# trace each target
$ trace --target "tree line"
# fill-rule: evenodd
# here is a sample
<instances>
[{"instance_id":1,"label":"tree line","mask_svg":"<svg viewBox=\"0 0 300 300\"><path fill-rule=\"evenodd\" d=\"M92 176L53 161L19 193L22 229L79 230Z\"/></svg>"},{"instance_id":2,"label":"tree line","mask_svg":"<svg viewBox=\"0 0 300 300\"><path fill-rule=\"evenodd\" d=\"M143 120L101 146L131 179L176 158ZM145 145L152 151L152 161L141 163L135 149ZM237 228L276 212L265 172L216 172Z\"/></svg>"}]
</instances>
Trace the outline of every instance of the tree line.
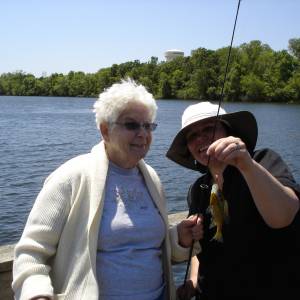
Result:
<instances>
[{"instance_id":1,"label":"tree line","mask_svg":"<svg viewBox=\"0 0 300 300\"><path fill-rule=\"evenodd\" d=\"M101 69L95 73L88 73L71 71L66 75L55 73L48 76L35 77L34 75L19 71L11 73L0 74L0 95L27 96L59 96L82 97L97 97L99 93L112 84L119 81L123 78L130 77L146 86L148 90L160 99L184 99L219 100L223 84L229 47L225 47L215 50L200 48L192 51L190 56L179 57L169 62L158 62L158 57L152 57L147 63L142 63L138 60L128 62L120 64L114 64L110 67ZM300 38L289 39L288 50L273 51L268 45L256 40L232 48L229 70L224 88L224 101L281 102L300 103Z\"/></svg>"}]
</instances>

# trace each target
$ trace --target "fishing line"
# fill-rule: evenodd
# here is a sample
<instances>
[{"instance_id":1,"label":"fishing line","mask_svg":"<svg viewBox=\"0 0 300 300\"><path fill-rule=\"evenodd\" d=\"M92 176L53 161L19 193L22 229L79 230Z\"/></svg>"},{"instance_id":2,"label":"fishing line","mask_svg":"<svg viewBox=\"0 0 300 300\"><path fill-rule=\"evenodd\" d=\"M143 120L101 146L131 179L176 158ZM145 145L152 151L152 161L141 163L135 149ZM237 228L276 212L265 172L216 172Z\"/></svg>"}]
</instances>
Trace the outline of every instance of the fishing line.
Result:
<instances>
[{"instance_id":1,"label":"fishing line","mask_svg":"<svg viewBox=\"0 0 300 300\"><path fill-rule=\"evenodd\" d=\"M212 137L212 141L211 144L214 141L215 137L216 129L218 121L220 118L219 114L220 110L221 104L223 101L225 85L227 78L228 71L231 54L234 37L236 26L238 16L240 5L241 0L238 1L238 6L236 12L235 20L232 34L231 41L228 54L227 59L224 77L222 86L221 93L218 104L218 108L215 122L214 123L214 128ZM208 160L207 165L208 167L210 160L210 156L208 156Z\"/></svg>"},{"instance_id":2,"label":"fishing line","mask_svg":"<svg viewBox=\"0 0 300 300\"><path fill-rule=\"evenodd\" d=\"M229 65L234 37L237 21L240 5L241 0L238 1L238 6L237 6L235 19L232 34L231 41L228 53L225 71L224 77L222 85L221 94L218 103L218 108L216 118L214 124L212 139L211 143L213 143L215 136L217 124L220 118L219 114L222 101L223 101L225 84L226 83ZM193 240L189 253L189 257L188 259L186 271L184 279L184 286L186 283L188 274L190 266L192 255L194 243L194 241ZM210 156L208 156L207 165L208 168L210 161ZM206 186L200 187L203 190L208 188L208 186L204 185ZM199 214L198 213L197 219L199 218Z\"/></svg>"}]
</instances>

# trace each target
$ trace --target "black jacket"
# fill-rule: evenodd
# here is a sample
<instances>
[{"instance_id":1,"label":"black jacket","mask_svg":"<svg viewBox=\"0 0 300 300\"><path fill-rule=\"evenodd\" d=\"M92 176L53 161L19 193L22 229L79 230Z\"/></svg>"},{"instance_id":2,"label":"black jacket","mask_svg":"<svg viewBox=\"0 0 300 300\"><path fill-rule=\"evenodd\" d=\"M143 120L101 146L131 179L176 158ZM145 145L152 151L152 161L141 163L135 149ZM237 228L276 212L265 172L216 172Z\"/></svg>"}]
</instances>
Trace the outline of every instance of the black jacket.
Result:
<instances>
[{"instance_id":1,"label":"black jacket","mask_svg":"<svg viewBox=\"0 0 300 300\"><path fill-rule=\"evenodd\" d=\"M228 203L229 211L229 222L223 226L223 243L212 240L216 227L211 227L211 216L208 208L211 188L211 176L206 174L199 178L190 188L188 195L189 214L200 213L204 216L204 237L201 241L202 251L198 257L200 261L200 286L202 290L201 300L238 299L284 299L300 299L300 293L300 253L300 213L298 212L294 220L290 226L280 229L272 229L264 222L255 205L247 185L243 177L236 168L228 166L224 173L223 194ZM291 187L297 194L300 200L300 187L295 181L287 166L276 152L268 149L255 152L253 158L273 174L283 185Z\"/></svg>"}]
</instances>

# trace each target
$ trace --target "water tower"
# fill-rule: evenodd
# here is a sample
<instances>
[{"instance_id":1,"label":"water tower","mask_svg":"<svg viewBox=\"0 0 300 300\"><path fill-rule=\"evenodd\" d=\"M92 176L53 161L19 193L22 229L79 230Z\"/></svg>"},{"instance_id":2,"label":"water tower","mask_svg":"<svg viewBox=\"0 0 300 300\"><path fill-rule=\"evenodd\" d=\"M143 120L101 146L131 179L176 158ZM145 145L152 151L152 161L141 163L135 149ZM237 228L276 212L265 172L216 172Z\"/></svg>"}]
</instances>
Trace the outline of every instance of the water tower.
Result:
<instances>
[{"instance_id":1,"label":"water tower","mask_svg":"<svg viewBox=\"0 0 300 300\"><path fill-rule=\"evenodd\" d=\"M177 57L182 57L184 56L184 52L180 50L174 49L172 50L167 50L165 53L165 58L167 62L170 61L171 61Z\"/></svg>"}]
</instances>

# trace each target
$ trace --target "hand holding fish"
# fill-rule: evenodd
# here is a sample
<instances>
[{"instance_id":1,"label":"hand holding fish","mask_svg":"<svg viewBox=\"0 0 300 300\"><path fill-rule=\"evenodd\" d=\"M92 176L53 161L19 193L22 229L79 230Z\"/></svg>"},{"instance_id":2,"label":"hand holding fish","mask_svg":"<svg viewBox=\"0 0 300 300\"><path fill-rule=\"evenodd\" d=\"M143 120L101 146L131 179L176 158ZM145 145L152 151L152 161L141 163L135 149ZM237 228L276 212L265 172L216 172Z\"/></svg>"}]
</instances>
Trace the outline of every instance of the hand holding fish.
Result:
<instances>
[{"instance_id":1,"label":"hand holding fish","mask_svg":"<svg viewBox=\"0 0 300 300\"><path fill-rule=\"evenodd\" d=\"M178 236L179 244L184 247L188 247L192 246L193 241L197 241L201 239L203 237L203 233L202 216L194 215L193 215L180 222L177 227Z\"/></svg>"},{"instance_id":2,"label":"hand holding fish","mask_svg":"<svg viewBox=\"0 0 300 300\"><path fill-rule=\"evenodd\" d=\"M210 169L214 170L213 174L218 174L218 175L222 174L224 169L225 169L226 165L231 165L241 170L245 169L252 163L252 159L248 151L244 142L239 138L231 136L221 138L215 141L208 147L207 151L207 155L209 155L211 159L210 164Z\"/></svg>"},{"instance_id":3,"label":"hand holding fish","mask_svg":"<svg viewBox=\"0 0 300 300\"><path fill-rule=\"evenodd\" d=\"M235 166L241 173L245 179L250 190L254 201L257 208L264 220L271 228L282 228L288 226L293 220L299 208L299 199L292 189L283 185L271 174L262 166L252 159L248 151L244 142L239 138L228 136L217 140L210 145L207 150L207 154L210 158L209 168L220 189L222 190L222 188L218 181L222 181L224 166L229 165Z\"/></svg>"}]
</instances>

